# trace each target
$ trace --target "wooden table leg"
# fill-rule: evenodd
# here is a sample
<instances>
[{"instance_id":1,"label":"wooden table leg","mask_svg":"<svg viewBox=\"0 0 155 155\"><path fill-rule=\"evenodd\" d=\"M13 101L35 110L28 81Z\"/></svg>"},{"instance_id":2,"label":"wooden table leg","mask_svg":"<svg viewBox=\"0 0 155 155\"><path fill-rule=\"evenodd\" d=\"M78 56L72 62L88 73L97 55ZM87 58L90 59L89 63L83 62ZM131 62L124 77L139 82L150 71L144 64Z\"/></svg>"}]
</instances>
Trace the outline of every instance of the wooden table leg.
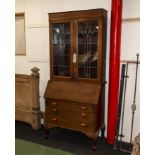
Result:
<instances>
[{"instance_id":1,"label":"wooden table leg","mask_svg":"<svg viewBox=\"0 0 155 155\"><path fill-rule=\"evenodd\" d=\"M96 151L97 146L96 145L97 139L93 139L93 141L91 142L93 142L92 146L92 150L95 151Z\"/></svg>"}]
</instances>

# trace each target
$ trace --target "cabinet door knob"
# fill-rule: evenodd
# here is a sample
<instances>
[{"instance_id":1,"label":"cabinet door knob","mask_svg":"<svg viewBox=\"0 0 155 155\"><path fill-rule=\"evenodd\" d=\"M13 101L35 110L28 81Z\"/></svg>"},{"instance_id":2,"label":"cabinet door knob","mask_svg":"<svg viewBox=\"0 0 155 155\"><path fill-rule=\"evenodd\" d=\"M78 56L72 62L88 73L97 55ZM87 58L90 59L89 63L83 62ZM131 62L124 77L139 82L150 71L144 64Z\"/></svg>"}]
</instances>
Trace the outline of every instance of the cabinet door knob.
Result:
<instances>
[{"instance_id":1,"label":"cabinet door knob","mask_svg":"<svg viewBox=\"0 0 155 155\"><path fill-rule=\"evenodd\" d=\"M86 107L84 106L81 107L82 110L86 110Z\"/></svg>"},{"instance_id":2,"label":"cabinet door knob","mask_svg":"<svg viewBox=\"0 0 155 155\"><path fill-rule=\"evenodd\" d=\"M86 127L86 124L85 123L81 123L81 127Z\"/></svg>"},{"instance_id":3,"label":"cabinet door knob","mask_svg":"<svg viewBox=\"0 0 155 155\"><path fill-rule=\"evenodd\" d=\"M82 118L83 117L86 117L86 114L85 113L81 113Z\"/></svg>"}]
</instances>

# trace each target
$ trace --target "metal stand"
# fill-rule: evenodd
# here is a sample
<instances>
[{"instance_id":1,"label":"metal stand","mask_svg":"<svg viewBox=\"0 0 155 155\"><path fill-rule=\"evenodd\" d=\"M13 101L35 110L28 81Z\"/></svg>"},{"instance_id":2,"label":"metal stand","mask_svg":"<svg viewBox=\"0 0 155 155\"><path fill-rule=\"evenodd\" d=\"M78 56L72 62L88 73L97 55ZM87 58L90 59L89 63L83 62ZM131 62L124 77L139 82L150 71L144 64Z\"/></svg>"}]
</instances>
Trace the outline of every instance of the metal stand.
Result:
<instances>
[{"instance_id":1,"label":"metal stand","mask_svg":"<svg viewBox=\"0 0 155 155\"><path fill-rule=\"evenodd\" d=\"M121 75L120 85L119 96L118 110L117 119L116 134L115 138L115 142L113 146L113 150L117 150L118 148L118 139L120 135L119 134L120 123L121 117L122 103L123 93L124 89L124 85L125 71L126 65L124 64L122 64Z\"/></svg>"},{"instance_id":2,"label":"metal stand","mask_svg":"<svg viewBox=\"0 0 155 155\"><path fill-rule=\"evenodd\" d=\"M132 142L132 138L133 130L134 118L136 107L136 95L137 85L137 81L138 67L139 58L139 54L137 54L137 58L136 69L135 84L134 93L134 97L132 107L131 105L132 113L132 117L131 128L130 141L130 145ZM130 148L130 152L132 150L131 146Z\"/></svg>"},{"instance_id":3,"label":"metal stand","mask_svg":"<svg viewBox=\"0 0 155 155\"><path fill-rule=\"evenodd\" d=\"M138 70L139 60L139 54L137 54L137 61L135 62L128 62L127 60L126 64L123 64L122 66L121 83L120 84L120 93L118 107L117 125L116 131L115 144L114 143L113 148L114 150L118 150L118 149L123 152L126 152L131 153L132 149L132 138L133 132L134 118L136 107L136 99L137 83ZM130 63L132 64L136 64L136 73L135 78L134 95L133 104L131 106L132 114L131 129L130 138L130 142L127 147L125 147L123 146L124 142L123 143L122 139L124 136L123 134L124 120L125 103L126 99L127 82L128 77L129 79L128 72L128 67ZM127 66L126 67L126 70L125 75L123 80L122 82L123 67L124 69L123 65ZM120 118L121 120L121 129L120 126ZM122 95L123 97L123 104L122 101ZM121 133L119 135L119 129ZM122 112L122 117L121 115ZM120 141L119 139L120 136ZM124 91L124 95L123 93Z\"/></svg>"}]
</instances>

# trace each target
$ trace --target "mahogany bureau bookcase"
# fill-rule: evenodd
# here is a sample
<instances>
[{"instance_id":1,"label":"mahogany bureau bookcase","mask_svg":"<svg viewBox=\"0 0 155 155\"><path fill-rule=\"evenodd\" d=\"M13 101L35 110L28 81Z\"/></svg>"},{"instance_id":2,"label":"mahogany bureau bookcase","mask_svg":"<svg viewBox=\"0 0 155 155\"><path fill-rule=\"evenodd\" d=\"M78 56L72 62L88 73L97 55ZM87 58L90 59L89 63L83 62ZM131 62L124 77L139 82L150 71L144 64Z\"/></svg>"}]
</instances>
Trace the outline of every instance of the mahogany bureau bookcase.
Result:
<instances>
[{"instance_id":1,"label":"mahogany bureau bookcase","mask_svg":"<svg viewBox=\"0 0 155 155\"><path fill-rule=\"evenodd\" d=\"M45 137L48 138L49 134L49 129L55 127L59 127L72 130L78 131L83 133L93 140L93 149L96 149L96 141L99 131L102 131L102 135L105 127L104 122L104 106L105 84L106 51L106 40L107 18L107 11L103 9L94 9L92 10L75 11L56 13L49 13L49 28L50 62L50 80L48 81L44 96L45 100Z\"/></svg>"}]
</instances>

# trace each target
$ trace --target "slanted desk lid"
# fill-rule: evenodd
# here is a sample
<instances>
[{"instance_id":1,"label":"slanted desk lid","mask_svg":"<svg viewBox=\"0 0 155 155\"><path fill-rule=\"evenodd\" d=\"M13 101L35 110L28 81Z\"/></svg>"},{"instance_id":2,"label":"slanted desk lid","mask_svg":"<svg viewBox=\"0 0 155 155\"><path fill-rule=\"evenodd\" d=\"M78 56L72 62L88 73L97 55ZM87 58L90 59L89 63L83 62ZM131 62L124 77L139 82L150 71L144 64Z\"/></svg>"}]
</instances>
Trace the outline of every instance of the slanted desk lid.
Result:
<instances>
[{"instance_id":1,"label":"slanted desk lid","mask_svg":"<svg viewBox=\"0 0 155 155\"><path fill-rule=\"evenodd\" d=\"M100 93L101 86L100 84L96 84L80 82L60 81L49 81L47 85L44 97L47 98L57 99L66 100L77 102L89 103L96 104L97 104Z\"/></svg>"}]
</instances>

